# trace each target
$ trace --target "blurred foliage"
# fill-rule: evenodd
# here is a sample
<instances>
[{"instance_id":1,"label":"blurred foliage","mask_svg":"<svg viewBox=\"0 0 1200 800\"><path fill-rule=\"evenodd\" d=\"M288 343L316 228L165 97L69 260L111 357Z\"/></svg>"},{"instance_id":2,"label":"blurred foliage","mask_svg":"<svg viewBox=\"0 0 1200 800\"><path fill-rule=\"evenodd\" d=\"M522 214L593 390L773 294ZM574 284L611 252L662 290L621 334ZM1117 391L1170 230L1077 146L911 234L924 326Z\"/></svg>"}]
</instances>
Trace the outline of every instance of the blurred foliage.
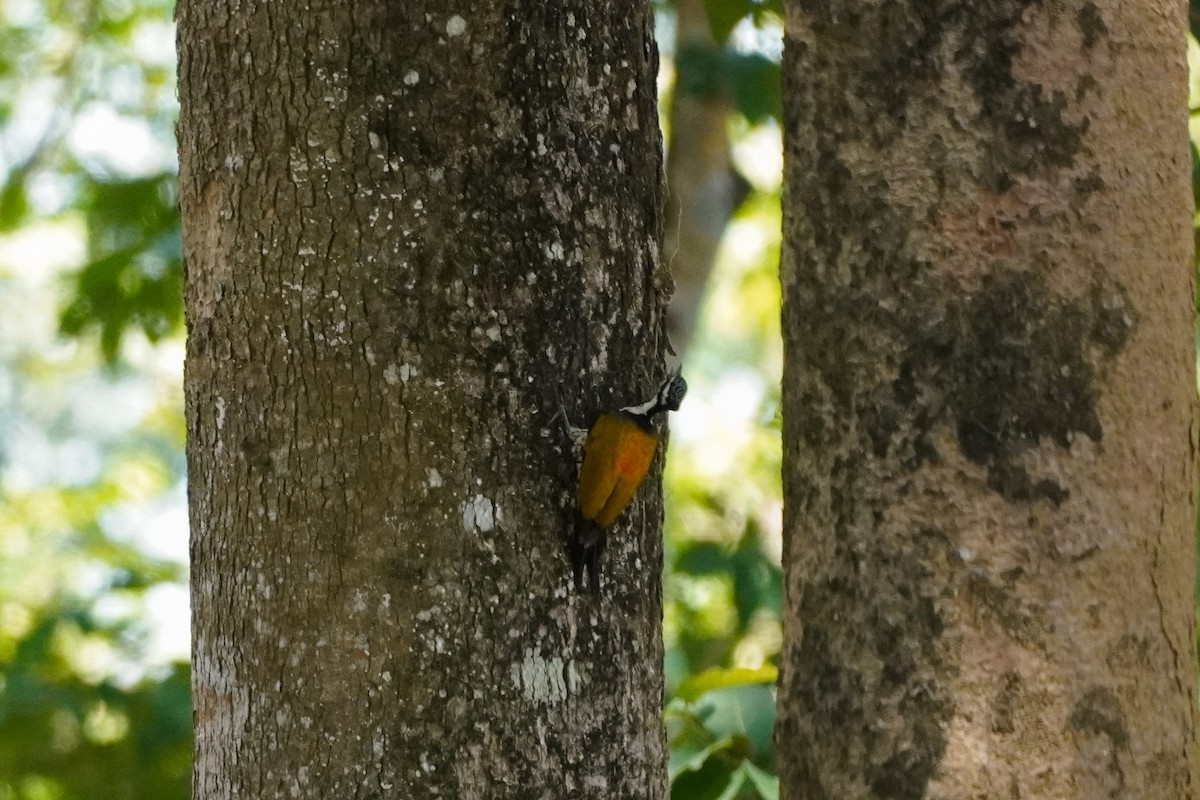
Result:
<instances>
[{"instance_id":1,"label":"blurred foliage","mask_svg":"<svg viewBox=\"0 0 1200 800\"><path fill-rule=\"evenodd\" d=\"M714 38L718 43L723 44L728 40L735 27L744 20L750 20L753 25L760 27L770 25L782 16L781 0L704 0L704 6Z\"/></svg>"},{"instance_id":2,"label":"blurred foliage","mask_svg":"<svg viewBox=\"0 0 1200 800\"><path fill-rule=\"evenodd\" d=\"M168 0L33 0L0 5L0 196L0 236L37 221L69 219L83 227L85 251L76 269L65 272L60 314L62 333L72 336L95 332L105 360L111 364L118 359L122 336L136 329L153 341L180 330L182 319L178 210L174 190L173 122L175 107L170 15L172 7ZM134 165L111 149L114 139L126 150L132 142L144 146Z\"/></svg>"},{"instance_id":3,"label":"blurred foliage","mask_svg":"<svg viewBox=\"0 0 1200 800\"><path fill-rule=\"evenodd\" d=\"M663 39L665 72L673 79L663 100L669 109L670 93L727 97L733 113L729 122L737 170L749 178L755 189L726 228L695 338L683 361L692 389L684 406L674 417L665 483L668 501L665 531L664 626L672 798L679 800L778 798L773 747L775 666L781 642L781 452L778 408L782 350L779 326L779 146L781 25L778 3L749 0L705 0L716 46L689 45L673 53L669 36ZM659 33L675 29L668 16Z\"/></svg>"},{"instance_id":4,"label":"blurred foliage","mask_svg":"<svg viewBox=\"0 0 1200 800\"><path fill-rule=\"evenodd\" d=\"M180 502L183 465L178 369L157 373L151 364L124 376L100 367L94 349L61 342L54 322L54 275L23 276L9 263L8 248L0 248L0 419L5 447L0 456L0 798L91 798L100 786L112 798L186 798L190 787L190 723L189 670L177 653L162 652L150 611L173 591L177 600L185 596L185 571L179 557L167 557L169 529L159 515L163 502Z\"/></svg>"},{"instance_id":5,"label":"blurred foliage","mask_svg":"<svg viewBox=\"0 0 1200 800\"><path fill-rule=\"evenodd\" d=\"M781 105L779 62L761 53L742 53L727 46L717 49L690 45L675 54L675 68L677 72L676 91L704 97L726 93L732 99L734 108L751 123L757 124L771 117L778 119Z\"/></svg>"},{"instance_id":6,"label":"blurred foliage","mask_svg":"<svg viewBox=\"0 0 1200 800\"><path fill-rule=\"evenodd\" d=\"M182 320L182 276L179 220L175 195L175 175L166 173L143 178L89 181L76 206L86 217L89 260L72 277L69 299L60 316L62 333L74 337L96 328L104 357L110 362L116 360L121 340L127 329L137 327L153 342L179 330Z\"/></svg>"},{"instance_id":7,"label":"blurred foliage","mask_svg":"<svg viewBox=\"0 0 1200 800\"><path fill-rule=\"evenodd\" d=\"M185 798L190 787L190 691L188 670L177 668L131 682L89 676L80 658L90 648L113 649L131 635L129 619L115 622L99 619L91 603L78 602L68 605L61 598L29 615L29 627L18 637L5 636L0 641L4 650L3 701L0 705L0 776L0 797L24 798L91 797L101 787L109 798Z\"/></svg>"},{"instance_id":8,"label":"blurred foliage","mask_svg":"<svg viewBox=\"0 0 1200 800\"><path fill-rule=\"evenodd\" d=\"M688 44L675 51L673 42L666 38L660 45L672 63L674 78L673 92L707 98L727 97L737 114L753 125L780 118L781 108L780 58L782 45L780 0L703 0L715 45ZM659 4L669 20L673 4L664 2ZM673 24L659 25L660 32L673 29ZM664 103L669 105L671 97L663 97Z\"/></svg>"},{"instance_id":9,"label":"blurred foliage","mask_svg":"<svg viewBox=\"0 0 1200 800\"><path fill-rule=\"evenodd\" d=\"M693 387L685 406L672 422L672 441L666 476L667 508L664 636L666 640L667 719L672 755L671 779L673 798L776 798L773 770L774 666L781 642L781 462L778 385L782 357L778 330L779 286L775 271L778 253L778 193L761 193L744 205L727 232L696 341L687 356L686 372Z\"/></svg>"},{"instance_id":10,"label":"blurred foliage","mask_svg":"<svg viewBox=\"0 0 1200 800\"><path fill-rule=\"evenodd\" d=\"M31 1L0 4L0 800L55 800L59 798L187 798L190 793L191 744L190 673L178 646L163 642L161 608L185 615L186 573L179 547L183 475L181 397L179 374L181 319L179 232L175 195L172 132L174 100L171 4L154 0ZM146 343L174 336L173 350L153 350Z\"/></svg>"},{"instance_id":11,"label":"blurred foliage","mask_svg":"<svg viewBox=\"0 0 1200 800\"><path fill-rule=\"evenodd\" d=\"M720 681L724 686L705 693L699 701L689 703L677 698L667 705L665 715L670 748L669 771L672 800L696 800L746 798L772 800L778 797L778 783L771 771L757 764L771 760L774 713L774 692L763 681L774 683L774 670L755 676L751 670L727 671Z\"/></svg>"}]
</instances>

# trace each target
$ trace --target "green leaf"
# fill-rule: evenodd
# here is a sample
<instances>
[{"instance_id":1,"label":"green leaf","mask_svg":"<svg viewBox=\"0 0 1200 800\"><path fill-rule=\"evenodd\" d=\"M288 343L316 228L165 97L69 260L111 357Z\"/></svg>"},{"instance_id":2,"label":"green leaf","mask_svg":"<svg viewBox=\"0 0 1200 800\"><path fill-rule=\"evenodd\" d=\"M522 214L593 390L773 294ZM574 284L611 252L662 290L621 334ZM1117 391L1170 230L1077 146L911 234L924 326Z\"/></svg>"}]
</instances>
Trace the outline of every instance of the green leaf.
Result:
<instances>
[{"instance_id":1,"label":"green leaf","mask_svg":"<svg viewBox=\"0 0 1200 800\"><path fill-rule=\"evenodd\" d=\"M731 99L736 110L752 123L758 123L768 117L780 118L781 112L780 64L760 53L740 53L728 47L719 49L706 45L690 43L682 46L676 54L676 91L682 95L704 98L727 96Z\"/></svg>"},{"instance_id":2,"label":"green leaf","mask_svg":"<svg viewBox=\"0 0 1200 800\"><path fill-rule=\"evenodd\" d=\"M778 670L775 666L766 665L757 669L743 668L711 668L684 681L675 694L684 701L693 702L706 693L718 689L761 684L774 684L778 677Z\"/></svg>"},{"instance_id":3,"label":"green leaf","mask_svg":"<svg viewBox=\"0 0 1200 800\"><path fill-rule=\"evenodd\" d=\"M695 742L672 749L669 760L668 773L672 780L683 773L698 770L716 754L721 754L739 760L744 757L749 748L745 738L737 735L728 735L714 740L701 747L694 747Z\"/></svg>"},{"instance_id":4,"label":"green leaf","mask_svg":"<svg viewBox=\"0 0 1200 800\"><path fill-rule=\"evenodd\" d=\"M730 555L725 547L711 542L698 542L690 545L680 556L677 560L675 568L692 575L699 575L728 572L730 566Z\"/></svg>"},{"instance_id":5,"label":"green leaf","mask_svg":"<svg viewBox=\"0 0 1200 800\"><path fill-rule=\"evenodd\" d=\"M733 764L721 759L712 759L707 761L697 770L684 773L671 782L671 800L725 800L736 796L745 779Z\"/></svg>"},{"instance_id":6,"label":"green leaf","mask_svg":"<svg viewBox=\"0 0 1200 800\"><path fill-rule=\"evenodd\" d=\"M755 4L749 0L705 0L704 4L712 34L718 44L724 44L735 26L753 10Z\"/></svg>"},{"instance_id":7,"label":"green leaf","mask_svg":"<svg viewBox=\"0 0 1200 800\"><path fill-rule=\"evenodd\" d=\"M778 564L768 557L762 546L761 535L757 528L750 526L746 531L730 559L729 564L732 574L740 631L746 631L756 614L766 610L776 617L782 614L782 572Z\"/></svg>"},{"instance_id":8,"label":"green leaf","mask_svg":"<svg viewBox=\"0 0 1200 800\"><path fill-rule=\"evenodd\" d=\"M778 800L779 794L779 780L777 776L771 774L747 761L742 764L741 769L763 800Z\"/></svg>"},{"instance_id":9,"label":"green leaf","mask_svg":"<svg viewBox=\"0 0 1200 800\"><path fill-rule=\"evenodd\" d=\"M727 52L724 61L724 70L737 110L753 124L770 117L781 118L781 83L780 64L759 53L747 53Z\"/></svg>"},{"instance_id":10,"label":"green leaf","mask_svg":"<svg viewBox=\"0 0 1200 800\"><path fill-rule=\"evenodd\" d=\"M729 735L742 736L749 744L755 758L766 758L771 749L773 729L775 721L774 687L762 684L746 684L709 691L700 702L700 713L704 715L705 726L714 736L721 737Z\"/></svg>"},{"instance_id":11,"label":"green leaf","mask_svg":"<svg viewBox=\"0 0 1200 800\"><path fill-rule=\"evenodd\" d=\"M0 192L0 231L11 231L23 222L28 212L28 204L24 184L24 172L17 172L10 175L7 182Z\"/></svg>"},{"instance_id":12,"label":"green leaf","mask_svg":"<svg viewBox=\"0 0 1200 800\"><path fill-rule=\"evenodd\" d=\"M675 62L676 70L676 92L681 95L692 97L707 98L719 97L724 90L724 82L721 50L710 45L688 42L681 45L676 54Z\"/></svg>"}]
</instances>

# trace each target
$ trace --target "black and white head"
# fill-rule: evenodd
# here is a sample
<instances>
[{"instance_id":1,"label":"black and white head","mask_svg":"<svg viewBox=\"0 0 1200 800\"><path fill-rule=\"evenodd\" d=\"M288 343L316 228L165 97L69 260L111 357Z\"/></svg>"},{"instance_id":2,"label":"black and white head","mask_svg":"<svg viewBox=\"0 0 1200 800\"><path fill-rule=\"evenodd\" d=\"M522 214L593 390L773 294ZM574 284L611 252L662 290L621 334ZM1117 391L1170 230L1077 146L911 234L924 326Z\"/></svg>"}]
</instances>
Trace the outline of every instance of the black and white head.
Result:
<instances>
[{"instance_id":1,"label":"black and white head","mask_svg":"<svg viewBox=\"0 0 1200 800\"><path fill-rule=\"evenodd\" d=\"M687 384L681 373L680 368L676 367L667 377L653 398L639 405L627 407L622 410L634 416L648 419L663 411L678 411L687 391Z\"/></svg>"},{"instance_id":2,"label":"black and white head","mask_svg":"<svg viewBox=\"0 0 1200 800\"><path fill-rule=\"evenodd\" d=\"M669 374L659 390L657 398L657 404L662 410L671 411L677 411L680 407L688 388L686 381L681 374L681 368L677 368Z\"/></svg>"}]
</instances>

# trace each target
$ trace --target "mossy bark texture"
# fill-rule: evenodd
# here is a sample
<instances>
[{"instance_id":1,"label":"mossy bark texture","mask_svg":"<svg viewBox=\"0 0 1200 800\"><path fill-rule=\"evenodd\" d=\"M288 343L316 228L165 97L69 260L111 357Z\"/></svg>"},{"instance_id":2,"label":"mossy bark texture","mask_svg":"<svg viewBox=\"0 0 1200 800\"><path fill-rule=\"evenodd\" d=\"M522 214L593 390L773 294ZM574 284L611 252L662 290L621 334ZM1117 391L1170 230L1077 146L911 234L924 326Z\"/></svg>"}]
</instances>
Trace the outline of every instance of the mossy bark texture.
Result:
<instances>
[{"instance_id":1,"label":"mossy bark texture","mask_svg":"<svg viewBox=\"0 0 1200 800\"><path fill-rule=\"evenodd\" d=\"M661 508L656 471L610 537L601 596L575 596L562 543L571 522L577 461L554 415L561 397L577 425L604 406L643 400L661 377L666 283L660 268L661 143L655 102L656 55L649 4L640 0L294 3L182 0L178 6L181 116L179 123L189 337L186 383L192 546L196 798L662 798L666 791L661 668Z\"/></svg>"},{"instance_id":2,"label":"mossy bark texture","mask_svg":"<svg viewBox=\"0 0 1200 800\"><path fill-rule=\"evenodd\" d=\"M1192 798L1196 795L1193 596L1195 394L1190 272L1192 245L1186 117L1185 8L1180 2L897 1L786 0L785 5L784 437L786 616L777 742L784 797L808 800L1020 798Z\"/></svg>"}]
</instances>

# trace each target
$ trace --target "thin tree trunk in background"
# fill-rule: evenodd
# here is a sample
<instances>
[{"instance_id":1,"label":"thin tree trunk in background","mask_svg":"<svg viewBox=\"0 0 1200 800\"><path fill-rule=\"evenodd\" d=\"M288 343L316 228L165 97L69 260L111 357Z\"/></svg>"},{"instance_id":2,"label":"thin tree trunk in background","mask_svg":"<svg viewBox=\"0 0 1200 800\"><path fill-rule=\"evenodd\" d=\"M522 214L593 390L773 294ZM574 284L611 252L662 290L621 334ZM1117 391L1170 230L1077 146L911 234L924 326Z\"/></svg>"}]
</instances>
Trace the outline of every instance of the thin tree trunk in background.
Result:
<instances>
[{"instance_id":1,"label":"thin tree trunk in background","mask_svg":"<svg viewBox=\"0 0 1200 800\"><path fill-rule=\"evenodd\" d=\"M1191 231L1186 114L1185 7L1165 0L1047 4L1018 0L977 4L913 1L885 3L785 2L784 445L786 612L777 744L784 798L1134 798L1180 800L1196 796L1193 597L1195 379L1190 285Z\"/></svg>"},{"instance_id":2,"label":"thin tree trunk in background","mask_svg":"<svg viewBox=\"0 0 1200 800\"><path fill-rule=\"evenodd\" d=\"M577 462L554 415L560 392L576 424L605 406L644 400L662 375L664 279L659 267L661 145L655 98L656 53L650 4L637 0L477 3L234 4L186 0L179 4L180 142L189 332L187 378L194 626L196 798L662 798L666 792L662 696L660 496L655 472L610 538L601 596L575 596L562 544L573 512Z\"/></svg>"},{"instance_id":3,"label":"thin tree trunk in background","mask_svg":"<svg viewBox=\"0 0 1200 800\"><path fill-rule=\"evenodd\" d=\"M694 336L710 276L725 227L749 190L746 180L734 169L728 128L732 102L722 72L720 48L714 40L703 0L675 0L676 20L675 55L676 81L671 103L665 214L664 249L674 287L667 323L671 345L678 354L684 354Z\"/></svg>"}]
</instances>

